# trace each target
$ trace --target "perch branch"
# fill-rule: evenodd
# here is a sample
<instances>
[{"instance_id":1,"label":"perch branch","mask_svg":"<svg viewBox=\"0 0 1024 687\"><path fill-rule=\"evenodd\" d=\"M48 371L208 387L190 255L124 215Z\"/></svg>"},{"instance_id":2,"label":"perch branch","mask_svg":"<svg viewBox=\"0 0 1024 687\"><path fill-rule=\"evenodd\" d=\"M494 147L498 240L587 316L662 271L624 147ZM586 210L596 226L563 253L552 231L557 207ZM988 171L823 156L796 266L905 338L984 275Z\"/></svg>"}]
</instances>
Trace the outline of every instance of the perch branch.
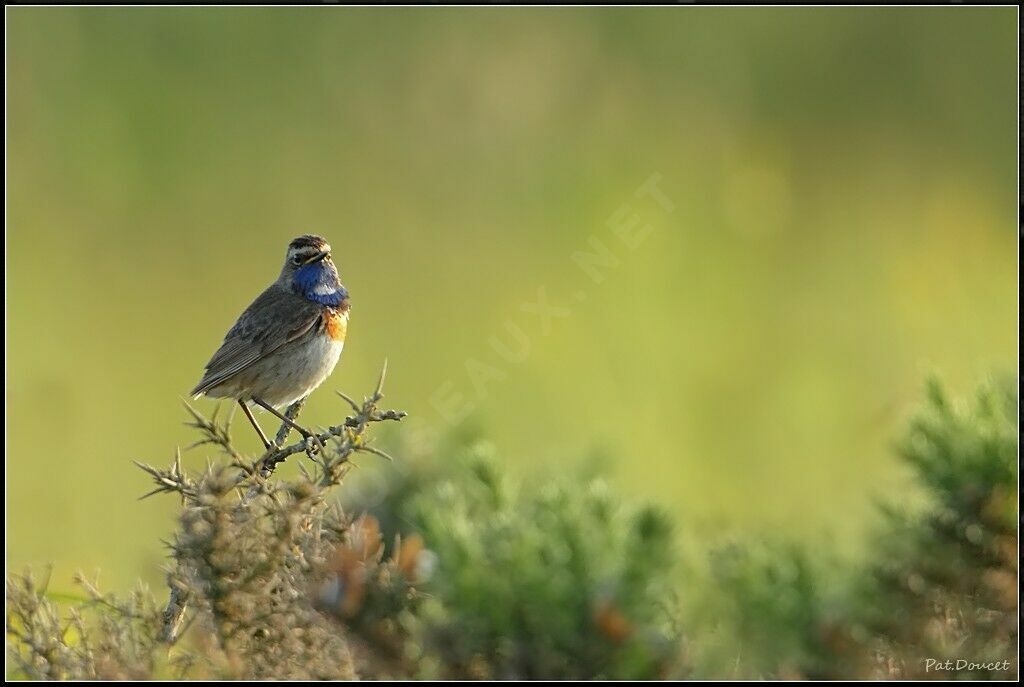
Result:
<instances>
[{"instance_id":1,"label":"perch branch","mask_svg":"<svg viewBox=\"0 0 1024 687\"><path fill-rule=\"evenodd\" d=\"M269 477L280 463L296 453L306 452L312 458L319 445L325 446L329 440L342 440L338 450L340 461L335 459L334 463L343 462L353 450L367 451L391 459L386 453L366 445L361 438L370 422L400 421L408 414L403 411L377 409L377 403L384 398L383 385L386 375L387 365L385 361L373 394L360 405L342 392L337 392L352 408L356 414L347 417L343 423L329 427L325 431L291 445L270 451L260 459L258 467L259 474L265 478ZM275 441L275 446L280 445L287 436L291 427L283 422ZM290 406L285 413L292 421L296 418L304 399Z\"/></svg>"}]
</instances>

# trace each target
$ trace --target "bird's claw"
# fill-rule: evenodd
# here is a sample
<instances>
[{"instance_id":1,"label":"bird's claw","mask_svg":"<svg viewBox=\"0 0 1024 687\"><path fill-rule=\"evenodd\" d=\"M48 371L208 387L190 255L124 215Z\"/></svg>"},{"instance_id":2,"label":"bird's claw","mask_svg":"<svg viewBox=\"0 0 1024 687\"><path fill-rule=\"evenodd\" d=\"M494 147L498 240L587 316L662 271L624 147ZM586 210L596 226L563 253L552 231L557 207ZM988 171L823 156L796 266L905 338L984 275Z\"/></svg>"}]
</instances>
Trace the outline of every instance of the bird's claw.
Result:
<instances>
[{"instance_id":1,"label":"bird's claw","mask_svg":"<svg viewBox=\"0 0 1024 687\"><path fill-rule=\"evenodd\" d=\"M312 455L322 450L326 450L326 447L320 438L315 433L306 433L304 439L306 450L310 455Z\"/></svg>"}]
</instances>

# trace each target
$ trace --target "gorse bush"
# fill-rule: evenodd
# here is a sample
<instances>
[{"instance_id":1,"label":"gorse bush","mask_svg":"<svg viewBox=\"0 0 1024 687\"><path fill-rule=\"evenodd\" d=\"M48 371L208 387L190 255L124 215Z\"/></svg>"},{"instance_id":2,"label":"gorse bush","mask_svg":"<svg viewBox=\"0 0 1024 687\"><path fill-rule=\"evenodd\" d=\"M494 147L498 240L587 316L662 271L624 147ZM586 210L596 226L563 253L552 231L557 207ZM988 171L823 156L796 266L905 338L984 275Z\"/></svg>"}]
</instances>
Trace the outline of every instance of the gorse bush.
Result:
<instances>
[{"instance_id":1,"label":"gorse bush","mask_svg":"<svg viewBox=\"0 0 1024 687\"><path fill-rule=\"evenodd\" d=\"M28 573L8 577L6 586L8 675L22 678L60 680L71 679L105 680L144 679L158 673L175 674L166 653L160 651L161 614L149 592L142 586L123 600L102 594L82 577L76 580L87 597L73 599L76 605L66 613L48 592L47 581L40 582Z\"/></svg>"},{"instance_id":2,"label":"gorse bush","mask_svg":"<svg viewBox=\"0 0 1024 687\"><path fill-rule=\"evenodd\" d=\"M934 381L928 386L928 404L912 423L898 450L926 499L925 507L912 509L890 505L881 508L881 521L871 536L867 561L840 567L830 555L779 542L738 544L712 553L713 593L703 603L703 616L717 618L720 638L707 650L699 672L721 675L722 665L732 665L731 675L752 678L774 677L849 678L1012 678L1017 672L1017 395L1008 380L982 385L971 404L953 405Z\"/></svg>"},{"instance_id":3,"label":"gorse bush","mask_svg":"<svg viewBox=\"0 0 1024 687\"><path fill-rule=\"evenodd\" d=\"M935 382L929 385L929 408L915 420L900 447L901 456L912 467L930 502L921 512L910 513L894 508L886 508L886 525L876 539L876 552L867 585L860 595L864 625L879 641L878 649L890 653L901 676L923 678L929 660L953 666L943 670L959 677L1006 677L1016 672L1018 543L1017 512L1018 399L1008 380L983 387L969 406L955 407Z\"/></svg>"},{"instance_id":4,"label":"gorse bush","mask_svg":"<svg viewBox=\"0 0 1024 687\"><path fill-rule=\"evenodd\" d=\"M345 620L360 674L465 679L540 678L557 679L611 677L656 678L668 674L679 655L679 633L675 623L672 530L663 515L650 508L627 508L597 479L557 480L535 489L502 473L485 443L473 440L448 454L443 471L415 468L398 471L386 495L358 525L356 540L374 542L367 548L376 552L365 577L383 582L367 592L357 580L330 586L331 610ZM418 591L403 596L395 574ZM386 556L383 542L392 537L396 543ZM391 531L382 536L380 523L387 523Z\"/></svg>"},{"instance_id":5,"label":"gorse bush","mask_svg":"<svg viewBox=\"0 0 1024 687\"><path fill-rule=\"evenodd\" d=\"M387 455L370 444L366 430L374 422L401 419L405 413L378 410L381 384L361 405L350 401L355 414L314 438L283 447L289 429L283 424L274 447L261 457L245 457L231 443L230 424L206 418L190 408L192 424L202 437L195 445L213 445L224 458L195 476L184 473L179 454L167 470L140 464L156 485L152 492L178 495L182 503L177 532L169 543L171 564L168 574L169 600L162 612L142 590L125 602L96 592L80 607L73 609L66 628L45 591L27 575L7 581L9 653L22 676L33 678L150 678L167 676L237 678L355 678L347 642L337 623L316 609L315 585L329 574L327 563L346 537L351 522L327 497L348 472L357 451ZM275 466L293 454L307 453L313 467L294 480L271 480ZM302 402L291 406L287 414L294 419Z\"/></svg>"},{"instance_id":6,"label":"gorse bush","mask_svg":"<svg viewBox=\"0 0 1024 687\"><path fill-rule=\"evenodd\" d=\"M601 480L559 481L538 486L508 479L488 456L475 455L461 474L412 499L402 510L411 527L422 534L439 562L430 589L432 597L415 622L420 644L439 659L444 676L470 678L578 679L597 678L653 679L665 675L677 653L679 638L673 627L672 531L664 516L649 507L631 511L620 504Z\"/></svg>"},{"instance_id":7,"label":"gorse bush","mask_svg":"<svg viewBox=\"0 0 1024 687\"><path fill-rule=\"evenodd\" d=\"M333 548L341 543L347 525L340 512L323 503L321 493L309 482L270 487L241 509L232 471L216 468L205 474L196 488L196 505L184 509L172 550L176 565L169 581L184 602L191 605L205 635L215 640L207 657L214 659L217 674L249 678L285 677L294 678L324 678L353 677L347 646L335 627L314 609L309 589L311 578Z\"/></svg>"},{"instance_id":8,"label":"gorse bush","mask_svg":"<svg viewBox=\"0 0 1024 687\"><path fill-rule=\"evenodd\" d=\"M727 676L736 678L824 679L836 674L853 675L841 652L833 650L838 619L840 572L833 568L825 572L825 563L805 548L784 542L753 541L729 543L712 550L707 561L708 580L698 586L709 591L695 602L694 619L714 632L698 646L699 654L695 657L697 674L721 675L724 668Z\"/></svg>"},{"instance_id":9,"label":"gorse bush","mask_svg":"<svg viewBox=\"0 0 1024 687\"><path fill-rule=\"evenodd\" d=\"M655 679L669 677L751 678L1012 677L1016 676L1017 606L1017 396L1011 384L986 384L971 405L955 406L932 384L926 409L912 423L899 448L927 500L918 508L884 507L864 560L843 563L835 554L780 541L743 540L715 547L699 562L681 556L680 535L657 509L624 505L601 479L575 474L552 480L514 479L502 472L484 442L473 439L446 451L433 469L398 463L383 497L365 505L351 493L346 511L331 497L359 452L388 455L372 444L368 430L374 423L401 419L403 412L378 410L380 387L343 421L312 440L283 446L289 432L283 425L268 456L244 456L230 443L230 425L193 413L193 426L223 457L197 474L185 474L178 456L166 470L144 466L158 492L176 495L182 502L177 528L169 543L168 600L157 600L143 587L124 597L102 593L82 578L80 599L59 598L28 573L7 580L8 676L42 679L269 678ZM291 456L304 459L299 477L282 480L273 469Z\"/></svg>"}]
</instances>

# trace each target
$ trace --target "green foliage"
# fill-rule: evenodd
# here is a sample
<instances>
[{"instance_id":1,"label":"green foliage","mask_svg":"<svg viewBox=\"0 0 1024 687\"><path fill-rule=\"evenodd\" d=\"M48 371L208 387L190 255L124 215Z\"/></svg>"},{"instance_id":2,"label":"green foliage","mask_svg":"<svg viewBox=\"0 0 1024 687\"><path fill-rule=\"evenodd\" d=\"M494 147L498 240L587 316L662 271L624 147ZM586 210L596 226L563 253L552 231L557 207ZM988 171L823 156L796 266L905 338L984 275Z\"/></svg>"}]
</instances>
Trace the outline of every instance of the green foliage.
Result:
<instances>
[{"instance_id":1,"label":"green foliage","mask_svg":"<svg viewBox=\"0 0 1024 687\"><path fill-rule=\"evenodd\" d=\"M695 605L691 621L714 629L700 644L695 658L698 672L720 677L725 665L729 676L738 678L797 677L819 678L847 674L829 644L835 640L836 590L830 587L838 571L815 554L801 547L783 542L734 542L711 551L705 572L710 576L698 588L710 590Z\"/></svg>"},{"instance_id":2,"label":"green foliage","mask_svg":"<svg viewBox=\"0 0 1024 687\"><path fill-rule=\"evenodd\" d=\"M898 446L925 498L919 508L886 507L864 561L841 561L826 547L814 550L784 541L735 541L697 562L681 557L680 541L664 516L650 507L627 507L596 477L515 480L501 471L483 442L467 439L468 448L446 450L442 469L405 467L370 514L353 519L330 502L327 495L347 474L354 451L377 453L364 436L368 424L402 416L376 410L380 389L329 435L329 446L316 452L303 442L315 468L292 479L266 479L261 458L252 462L232 447L228 428L195 414L194 424L228 459L195 475L185 475L177 461L168 469L146 468L160 490L182 498L178 529L171 541L170 600L164 611L143 588L123 599L102 593L80 578L85 597L63 605L27 573L7 581L7 629L11 676L46 679L207 678L655 679L668 677L861 679L934 677L1011 678L1016 675L1017 609L1017 395L1011 383L986 384L967 407L954 404L932 383L926 406Z\"/></svg>"},{"instance_id":3,"label":"green foliage","mask_svg":"<svg viewBox=\"0 0 1024 687\"><path fill-rule=\"evenodd\" d=\"M437 570L426 589L432 598L415 625L425 645L439 657L443 674L452 677L523 679L655 678L665 674L678 644L668 608L673 584L672 528L662 514L650 508L631 510L621 505L602 481L566 479L537 485L510 480L487 456L475 455L465 469L412 500L406 508L407 519L438 558Z\"/></svg>"},{"instance_id":4,"label":"green foliage","mask_svg":"<svg viewBox=\"0 0 1024 687\"><path fill-rule=\"evenodd\" d=\"M982 386L971 405L961 408L953 405L934 381L929 386L929 407L913 423L901 446L901 453L930 497L928 506L920 512L910 514L888 507L886 528L878 535L867 587L860 596L864 624L897 659L903 676L924 676L924 659L953 662L956 677L1007 677L1006 669L956 667L957 658L980 664L1000 664L1008 659L1015 665L1018 560L1017 501L1018 397L1009 379Z\"/></svg>"},{"instance_id":5,"label":"green foliage","mask_svg":"<svg viewBox=\"0 0 1024 687\"><path fill-rule=\"evenodd\" d=\"M734 677L882 678L939 677L1009 678L1016 673L1017 569L1017 394L1009 380L985 384L968 407L953 406L936 383L929 384L927 407L913 420L899 451L928 500L922 509L883 507L881 523L871 540L867 561L840 567L830 562L828 553L785 544L754 543L722 549L712 553L710 570L714 592L697 605L704 619L714 615L719 622L716 640L702 644L697 671L721 676L722 665L731 665Z\"/></svg>"}]
</instances>

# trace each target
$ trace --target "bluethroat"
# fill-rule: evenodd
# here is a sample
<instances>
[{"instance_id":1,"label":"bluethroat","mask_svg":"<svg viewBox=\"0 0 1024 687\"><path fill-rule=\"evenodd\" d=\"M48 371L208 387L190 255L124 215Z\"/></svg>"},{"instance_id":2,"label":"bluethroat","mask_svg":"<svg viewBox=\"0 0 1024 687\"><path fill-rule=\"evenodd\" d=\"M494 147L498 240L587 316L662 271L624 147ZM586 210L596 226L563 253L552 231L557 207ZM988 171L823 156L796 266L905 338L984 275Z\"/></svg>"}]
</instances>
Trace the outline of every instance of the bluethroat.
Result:
<instances>
[{"instance_id":1,"label":"bluethroat","mask_svg":"<svg viewBox=\"0 0 1024 687\"><path fill-rule=\"evenodd\" d=\"M281 274L240 316L206 366L205 373L190 395L236 399L268 450L272 445L253 415L249 402L266 409L307 438L313 434L296 424L278 410L306 397L331 374L340 357L346 335L350 308L347 290L341 283L331 256L331 247L323 237L303 234L290 242Z\"/></svg>"}]
</instances>

